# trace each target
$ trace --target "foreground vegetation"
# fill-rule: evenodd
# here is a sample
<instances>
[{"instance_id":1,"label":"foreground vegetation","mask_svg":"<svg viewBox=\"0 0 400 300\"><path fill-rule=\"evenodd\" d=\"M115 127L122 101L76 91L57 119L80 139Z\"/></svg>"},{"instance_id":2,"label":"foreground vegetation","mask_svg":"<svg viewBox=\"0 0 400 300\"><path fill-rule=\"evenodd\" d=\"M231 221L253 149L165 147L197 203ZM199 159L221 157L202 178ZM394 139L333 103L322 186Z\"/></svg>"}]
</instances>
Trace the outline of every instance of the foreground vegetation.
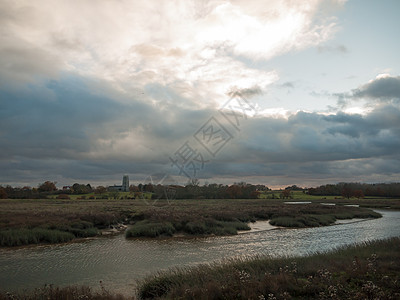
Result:
<instances>
[{"instance_id":1,"label":"foreground vegetation","mask_svg":"<svg viewBox=\"0 0 400 300\"><path fill-rule=\"evenodd\" d=\"M213 264L181 269L171 270L145 279L138 288L138 295L142 299L278 299L400 299L400 238L395 238L389 240L372 242L340 249L332 252L312 255L307 257L274 258L264 257L234 259L222 264Z\"/></svg>"},{"instance_id":2,"label":"foreground vegetation","mask_svg":"<svg viewBox=\"0 0 400 300\"><path fill-rule=\"evenodd\" d=\"M130 228L126 233L126 237L147 237L170 236L177 234L194 235L228 235L237 234L238 230L250 230L249 223L259 220L269 220L272 225L288 227L308 227L329 225L340 219L363 218L375 218L381 216L377 213L365 208L343 206L347 203L342 199L328 201L336 201L338 205L323 205L317 202L327 201L320 198L309 204L285 204L281 199L194 199L166 201L159 201L153 205L141 199L106 200L102 199L71 200L51 199L38 199L30 200L4 199L0 200L0 246L17 246L40 243L56 243L69 241L73 239L97 236L106 230L115 227L119 224L130 224ZM400 200L390 199L377 199L369 203L377 205L382 202L387 206L397 206Z\"/></svg>"},{"instance_id":3,"label":"foreground vegetation","mask_svg":"<svg viewBox=\"0 0 400 300\"><path fill-rule=\"evenodd\" d=\"M46 299L52 300L67 299L214 299L330 299L400 299L400 237L387 240L370 242L342 248L331 252L316 254L304 257L271 258L263 256L259 257L231 259L223 263L215 263L187 268L174 269L148 277L139 283L136 296L128 297L112 293L100 286L100 290L94 290L88 287L73 286L60 288L51 286L47 286L30 291L15 293L0 292L0 300L11 299L27 299L31 300Z\"/></svg>"},{"instance_id":4,"label":"foreground vegetation","mask_svg":"<svg viewBox=\"0 0 400 300\"><path fill-rule=\"evenodd\" d=\"M135 297L128 298L124 296L119 294L115 294L111 293L103 287L101 286L100 291L95 291L91 288L86 286L79 286L57 287L50 285L43 286L45 287L35 289L35 290L17 293L4 292L0 292L0 300L45 300L79 300L83 299L104 300L122 300L135 299Z\"/></svg>"}]
</instances>

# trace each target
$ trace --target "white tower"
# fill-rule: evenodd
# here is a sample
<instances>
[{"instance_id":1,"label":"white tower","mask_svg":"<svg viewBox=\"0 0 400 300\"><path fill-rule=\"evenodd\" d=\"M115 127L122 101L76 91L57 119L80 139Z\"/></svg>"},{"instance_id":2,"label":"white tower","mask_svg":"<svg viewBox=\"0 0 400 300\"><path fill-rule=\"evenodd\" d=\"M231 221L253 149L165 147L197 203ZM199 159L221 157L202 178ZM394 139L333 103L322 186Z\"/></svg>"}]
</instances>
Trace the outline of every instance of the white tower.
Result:
<instances>
[{"instance_id":1,"label":"white tower","mask_svg":"<svg viewBox=\"0 0 400 300\"><path fill-rule=\"evenodd\" d=\"M122 191L127 192L129 192L129 177L128 175L124 175L123 177L122 186Z\"/></svg>"}]
</instances>

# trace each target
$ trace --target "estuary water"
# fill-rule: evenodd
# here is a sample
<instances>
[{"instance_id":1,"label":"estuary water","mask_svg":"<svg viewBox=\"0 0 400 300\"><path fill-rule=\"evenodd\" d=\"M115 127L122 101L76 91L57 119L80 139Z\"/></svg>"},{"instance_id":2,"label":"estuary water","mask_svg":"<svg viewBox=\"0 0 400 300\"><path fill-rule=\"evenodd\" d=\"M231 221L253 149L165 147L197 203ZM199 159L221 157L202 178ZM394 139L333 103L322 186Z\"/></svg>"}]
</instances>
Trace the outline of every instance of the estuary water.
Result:
<instances>
[{"instance_id":1,"label":"estuary water","mask_svg":"<svg viewBox=\"0 0 400 300\"><path fill-rule=\"evenodd\" d=\"M325 251L355 243L400 236L400 211L377 210L384 218L349 222L325 227L298 229L281 229L254 231L234 236L223 237L126 240L122 234L117 236L92 239L77 243L28 247L17 249L0 249L0 290L11 291L40 287L45 284L64 285L86 285L94 287L100 287L100 281L108 290L117 292L127 295L134 293L136 282L148 275L168 268L190 266L203 263L208 263L234 257L257 255L283 256L306 255L311 253Z\"/></svg>"}]
</instances>

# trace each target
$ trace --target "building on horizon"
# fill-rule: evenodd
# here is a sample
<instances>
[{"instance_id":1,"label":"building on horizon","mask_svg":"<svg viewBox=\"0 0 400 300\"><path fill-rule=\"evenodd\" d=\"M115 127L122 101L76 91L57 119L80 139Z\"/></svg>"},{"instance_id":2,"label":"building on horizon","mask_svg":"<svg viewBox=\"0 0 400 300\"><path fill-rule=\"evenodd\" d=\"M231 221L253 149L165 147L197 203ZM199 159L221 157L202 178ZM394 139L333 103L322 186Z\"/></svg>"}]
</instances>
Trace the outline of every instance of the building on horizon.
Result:
<instances>
[{"instance_id":1,"label":"building on horizon","mask_svg":"<svg viewBox=\"0 0 400 300\"><path fill-rule=\"evenodd\" d=\"M110 186L108 187L108 191L116 191L129 192L129 177L128 175L124 175L122 181L122 185L118 185Z\"/></svg>"}]
</instances>

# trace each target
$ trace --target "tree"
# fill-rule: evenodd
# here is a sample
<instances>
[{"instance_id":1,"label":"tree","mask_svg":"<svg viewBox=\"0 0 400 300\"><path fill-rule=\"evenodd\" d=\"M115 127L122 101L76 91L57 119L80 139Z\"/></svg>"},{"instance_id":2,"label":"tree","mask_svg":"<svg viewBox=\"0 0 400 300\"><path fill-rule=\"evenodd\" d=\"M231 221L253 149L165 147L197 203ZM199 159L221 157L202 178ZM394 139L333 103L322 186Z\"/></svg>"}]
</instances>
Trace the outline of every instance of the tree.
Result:
<instances>
[{"instance_id":1,"label":"tree","mask_svg":"<svg viewBox=\"0 0 400 300\"><path fill-rule=\"evenodd\" d=\"M353 193L354 197L358 198L356 199L364 198L364 194L362 190L355 190Z\"/></svg>"},{"instance_id":2,"label":"tree","mask_svg":"<svg viewBox=\"0 0 400 300\"><path fill-rule=\"evenodd\" d=\"M143 190L146 192L152 192L154 191L153 184L149 183L150 184L146 184L143 186Z\"/></svg>"},{"instance_id":3,"label":"tree","mask_svg":"<svg viewBox=\"0 0 400 300\"><path fill-rule=\"evenodd\" d=\"M102 186L99 186L95 188L94 193L97 194L103 194L107 192L107 191L106 187Z\"/></svg>"},{"instance_id":4,"label":"tree","mask_svg":"<svg viewBox=\"0 0 400 300\"><path fill-rule=\"evenodd\" d=\"M5 188L4 189L1 185L0 187L0 199L5 199L7 198L7 194Z\"/></svg>"},{"instance_id":5,"label":"tree","mask_svg":"<svg viewBox=\"0 0 400 300\"><path fill-rule=\"evenodd\" d=\"M345 198L349 199L353 196L353 192L350 186L349 185L345 185L342 190L342 196Z\"/></svg>"},{"instance_id":6,"label":"tree","mask_svg":"<svg viewBox=\"0 0 400 300\"><path fill-rule=\"evenodd\" d=\"M133 193L141 191L140 190L137 186L133 185L130 185L129 188L130 193Z\"/></svg>"},{"instance_id":7,"label":"tree","mask_svg":"<svg viewBox=\"0 0 400 300\"><path fill-rule=\"evenodd\" d=\"M230 186L226 190L229 197L229 198L234 199L241 198L242 194L242 186L236 185L235 184Z\"/></svg>"},{"instance_id":8,"label":"tree","mask_svg":"<svg viewBox=\"0 0 400 300\"><path fill-rule=\"evenodd\" d=\"M292 194L290 189L286 189L282 191L282 195L283 199L287 199L292 198Z\"/></svg>"},{"instance_id":9,"label":"tree","mask_svg":"<svg viewBox=\"0 0 400 300\"><path fill-rule=\"evenodd\" d=\"M72 190L73 194L87 194L91 192L92 190L92 189L90 185L91 184L87 184L87 185L75 183L74 185L73 183Z\"/></svg>"},{"instance_id":10,"label":"tree","mask_svg":"<svg viewBox=\"0 0 400 300\"><path fill-rule=\"evenodd\" d=\"M56 183L56 182L47 181L43 182L45 183L39 184L38 189L39 192L52 192L57 190Z\"/></svg>"}]
</instances>

